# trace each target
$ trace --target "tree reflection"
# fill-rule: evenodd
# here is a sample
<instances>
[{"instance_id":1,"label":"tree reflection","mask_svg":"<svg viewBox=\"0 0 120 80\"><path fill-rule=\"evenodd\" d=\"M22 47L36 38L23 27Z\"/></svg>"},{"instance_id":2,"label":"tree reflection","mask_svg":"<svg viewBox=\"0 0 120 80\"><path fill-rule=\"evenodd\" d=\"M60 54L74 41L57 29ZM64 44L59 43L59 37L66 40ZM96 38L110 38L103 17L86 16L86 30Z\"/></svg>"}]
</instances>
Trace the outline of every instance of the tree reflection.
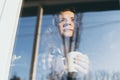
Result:
<instances>
[{"instance_id":1,"label":"tree reflection","mask_svg":"<svg viewBox=\"0 0 120 80\"><path fill-rule=\"evenodd\" d=\"M21 80L21 78L15 75L9 80Z\"/></svg>"}]
</instances>

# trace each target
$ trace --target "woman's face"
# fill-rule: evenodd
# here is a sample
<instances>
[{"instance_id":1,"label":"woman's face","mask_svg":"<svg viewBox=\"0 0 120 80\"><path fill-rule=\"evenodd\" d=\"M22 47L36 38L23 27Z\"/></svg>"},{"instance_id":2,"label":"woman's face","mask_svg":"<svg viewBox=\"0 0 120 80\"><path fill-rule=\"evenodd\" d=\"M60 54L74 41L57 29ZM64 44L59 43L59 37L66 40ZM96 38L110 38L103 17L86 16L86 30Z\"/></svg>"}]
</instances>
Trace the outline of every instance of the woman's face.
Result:
<instances>
[{"instance_id":1,"label":"woman's face","mask_svg":"<svg viewBox=\"0 0 120 80\"><path fill-rule=\"evenodd\" d=\"M73 36L74 28L74 13L70 11L63 11L65 12L61 12L60 16L59 14L60 23L58 24L60 31L61 35L68 37L72 37Z\"/></svg>"}]
</instances>

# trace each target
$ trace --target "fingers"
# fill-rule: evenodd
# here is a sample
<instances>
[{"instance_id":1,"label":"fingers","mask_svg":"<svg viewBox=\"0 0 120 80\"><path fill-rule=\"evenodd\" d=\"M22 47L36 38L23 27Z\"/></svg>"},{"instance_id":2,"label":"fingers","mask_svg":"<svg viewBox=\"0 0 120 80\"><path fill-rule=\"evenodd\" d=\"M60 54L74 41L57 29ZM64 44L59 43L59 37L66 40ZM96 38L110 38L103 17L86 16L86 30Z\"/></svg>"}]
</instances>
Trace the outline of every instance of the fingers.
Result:
<instances>
[{"instance_id":1,"label":"fingers","mask_svg":"<svg viewBox=\"0 0 120 80\"><path fill-rule=\"evenodd\" d=\"M84 69L88 69L89 68L89 64L82 62L78 61L80 62L77 61L74 61L75 66L78 66Z\"/></svg>"},{"instance_id":2,"label":"fingers","mask_svg":"<svg viewBox=\"0 0 120 80\"><path fill-rule=\"evenodd\" d=\"M74 59L75 68L76 70L85 74L88 73L89 67L89 60L87 55L83 54L77 54Z\"/></svg>"},{"instance_id":3,"label":"fingers","mask_svg":"<svg viewBox=\"0 0 120 80\"><path fill-rule=\"evenodd\" d=\"M87 55L83 54L78 54L74 57L74 61L75 59L76 63L78 63L78 64L82 62L83 63L89 64L89 60Z\"/></svg>"},{"instance_id":4,"label":"fingers","mask_svg":"<svg viewBox=\"0 0 120 80\"><path fill-rule=\"evenodd\" d=\"M80 72L84 74L87 74L88 73L88 69L86 69L82 67L76 65L75 68L78 72Z\"/></svg>"}]
</instances>

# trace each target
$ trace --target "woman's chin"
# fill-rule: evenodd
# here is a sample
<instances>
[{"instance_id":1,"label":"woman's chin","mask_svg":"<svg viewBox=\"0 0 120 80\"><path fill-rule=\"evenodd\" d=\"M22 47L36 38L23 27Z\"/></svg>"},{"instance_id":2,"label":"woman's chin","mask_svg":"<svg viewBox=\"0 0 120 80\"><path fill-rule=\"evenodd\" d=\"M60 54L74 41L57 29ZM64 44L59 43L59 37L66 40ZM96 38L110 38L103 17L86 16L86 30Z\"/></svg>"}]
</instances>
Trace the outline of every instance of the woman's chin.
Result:
<instances>
[{"instance_id":1,"label":"woman's chin","mask_svg":"<svg viewBox=\"0 0 120 80\"><path fill-rule=\"evenodd\" d=\"M64 35L66 37L72 37L73 34L70 32L65 32Z\"/></svg>"}]
</instances>

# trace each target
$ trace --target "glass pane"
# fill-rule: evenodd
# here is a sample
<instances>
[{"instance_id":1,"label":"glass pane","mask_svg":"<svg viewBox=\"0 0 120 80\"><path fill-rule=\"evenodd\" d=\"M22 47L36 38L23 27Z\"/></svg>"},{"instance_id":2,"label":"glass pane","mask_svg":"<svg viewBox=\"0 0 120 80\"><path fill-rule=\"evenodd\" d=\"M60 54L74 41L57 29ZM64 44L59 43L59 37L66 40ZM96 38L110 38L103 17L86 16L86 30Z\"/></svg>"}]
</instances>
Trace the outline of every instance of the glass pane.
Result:
<instances>
[{"instance_id":1,"label":"glass pane","mask_svg":"<svg viewBox=\"0 0 120 80\"><path fill-rule=\"evenodd\" d=\"M17 33L16 39L14 47L14 49L13 53L11 66L10 71L9 79L12 80L29 80L30 68L31 62L33 43L35 30L36 24L36 17L21 17L19 21L19 23Z\"/></svg>"},{"instance_id":2,"label":"glass pane","mask_svg":"<svg viewBox=\"0 0 120 80\"><path fill-rule=\"evenodd\" d=\"M119 46L120 48L120 36L119 38L120 30L120 11L114 10L113 12L112 10L110 11L88 12L80 13L75 13L76 18L74 18L74 23L76 23L76 26L74 26L74 29L76 29L73 35L74 37L71 39L70 39L67 33L62 33L68 36L67 38L63 38L63 36L61 36L60 28L58 28L55 24L54 19L55 21L55 16L51 14L52 15L44 15L43 18L40 37L40 44L38 60L37 67L37 73L36 80L60 80L58 79L66 80L69 70L68 72L68 67L66 58L65 54L67 54L67 58L70 52L73 52L74 54L79 53L88 56L89 66L89 70L87 74L83 73L86 71L82 71L81 66L84 66L83 68L86 68L86 66L82 65L80 62L81 67L80 65L77 70L76 70L75 66L75 72L77 72L77 76L75 75L78 80L109 80L107 79L114 80L119 80L120 78L120 62L119 64L120 51ZM58 20L58 24L59 23L63 21L64 23L64 19L60 19L62 20ZM69 20L65 19L65 20L69 22ZM65 53L65 49L66 47L66 51ZM74 62L73 65L75 65ZM86 57L85 60L86 62ZM77 33L78 31L78 35ZM67 65L67 69L66 67Z\"/></svg>"}]
</instances>

